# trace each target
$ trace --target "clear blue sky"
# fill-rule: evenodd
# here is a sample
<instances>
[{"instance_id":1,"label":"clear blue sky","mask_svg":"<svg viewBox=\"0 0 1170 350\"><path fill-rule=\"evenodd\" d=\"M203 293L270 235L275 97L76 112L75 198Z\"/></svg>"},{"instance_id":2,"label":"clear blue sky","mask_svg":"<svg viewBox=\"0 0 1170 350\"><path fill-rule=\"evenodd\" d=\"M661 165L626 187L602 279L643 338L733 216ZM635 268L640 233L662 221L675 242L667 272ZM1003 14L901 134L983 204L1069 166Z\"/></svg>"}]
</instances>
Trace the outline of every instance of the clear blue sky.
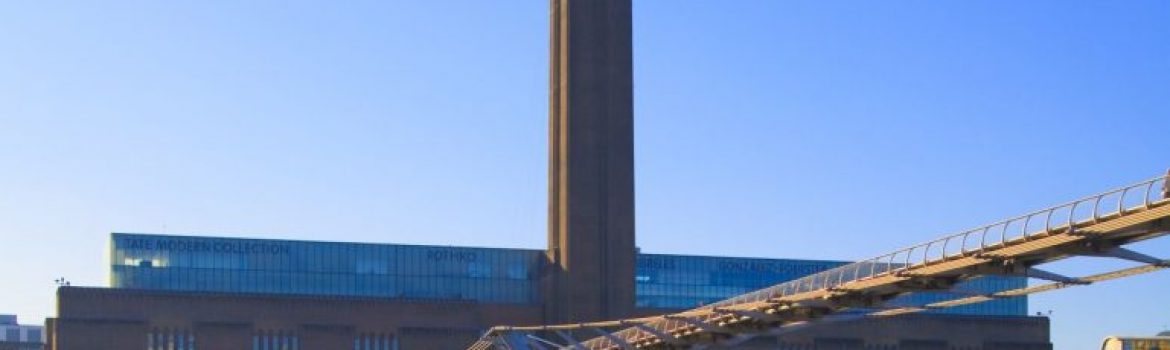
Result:
<instances>
[{"instance_id":1,"label":"clear blue sky","mask_svg":"<svg viewBox=\"0 0 1170 350\"><path fill-rule=\"evenodd\" d=\"M106 285L109 231L539 248L545 240L547 31L546 1L240 1L0 2L0 253L6 264L0 309L33 320L53 314L53 279L64 275L76 285ZM635 0L635 64L638 245L646 252L797 258L856 259L1158 175L1170 165L1170 1L731 1ZM1108 334L1152 335L1170 323L1170 271L1032 298L1032 311L1053 311L1053 336L1058 349L1090 349ZM1081 274L1117 264L1098 261L1060 266L1059 272ZM1170 258L1170 238L1138 247L1146 252Z\"/></svg>"}]
</instances>

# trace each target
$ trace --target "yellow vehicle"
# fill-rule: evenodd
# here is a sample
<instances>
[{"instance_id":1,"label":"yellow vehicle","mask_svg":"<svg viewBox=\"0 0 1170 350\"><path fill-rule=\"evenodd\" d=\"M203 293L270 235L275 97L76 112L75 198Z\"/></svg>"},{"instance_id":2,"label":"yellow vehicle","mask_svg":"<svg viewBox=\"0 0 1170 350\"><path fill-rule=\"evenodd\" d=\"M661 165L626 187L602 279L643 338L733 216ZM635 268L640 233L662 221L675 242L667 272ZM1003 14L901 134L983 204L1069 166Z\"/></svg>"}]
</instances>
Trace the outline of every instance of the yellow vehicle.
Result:
<instances>
[{"instance_id":1,"label":"yellow vehicle","mask_svg":"<svg viewBox=\"0 0 1170 350\"><path fill-rule=\"evenodd\" d=\"M1113 336L1106 338L1102 346L1102 350L1170 350L1170 336L1160 336L1151 337L1123 337Z\"/></svg>"}]
</instances>

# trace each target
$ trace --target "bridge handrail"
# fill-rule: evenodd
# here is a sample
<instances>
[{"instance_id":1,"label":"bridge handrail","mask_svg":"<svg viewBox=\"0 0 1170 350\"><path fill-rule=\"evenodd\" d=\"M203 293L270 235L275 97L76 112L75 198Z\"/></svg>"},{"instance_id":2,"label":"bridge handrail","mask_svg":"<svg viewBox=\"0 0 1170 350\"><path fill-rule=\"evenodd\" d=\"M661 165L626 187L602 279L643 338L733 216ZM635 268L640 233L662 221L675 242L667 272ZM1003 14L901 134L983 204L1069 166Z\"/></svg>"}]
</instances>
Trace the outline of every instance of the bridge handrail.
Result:
<instances>
[{"instance_id":1,"label":"bridge handrail","mask_svg":"<svg viewBox=\"0 0 1170 350\"><path fill-rule=\"evenodd\" d=\"M1167 198L1153 199L1155 185L1161 183L1166 192L1168 176L1164 175L1148 180L1015 217L967 230L872 258L848 264L711 304L713 308L785 297L796 294L836 287L844 284L908 270L920 266L927 265L966 255L976 251L999 245L1005 245L1014 240L1031 238L1040 235L1072 229L1081 224L1095 222L1107 217L1122 216L1133 211L1144 209L1167 202ZM1116 211L1101 215L1102 200L1116 195ZM1126 207L1126 195L1140 189L1144 195L1137 205ZM1038 216L1044 216L1044 228L1034 231L1027 230ZM1079 220L1077 208L1092 202L1092 210ZM1056 221L1065 223L1059 226L1053 226L1053 216L1062 212L1067 212L1067 218ZM998 241L988 242L988 234L998 229ZM947 250L953 241L961 241L956 252ZM1014 224L1019 226L1019 236L1008 235ZM972 235L979 235L978 245L969 242ZM938 251L931 255L933 247L938 247Z\"/></svg>"}]
</instances>

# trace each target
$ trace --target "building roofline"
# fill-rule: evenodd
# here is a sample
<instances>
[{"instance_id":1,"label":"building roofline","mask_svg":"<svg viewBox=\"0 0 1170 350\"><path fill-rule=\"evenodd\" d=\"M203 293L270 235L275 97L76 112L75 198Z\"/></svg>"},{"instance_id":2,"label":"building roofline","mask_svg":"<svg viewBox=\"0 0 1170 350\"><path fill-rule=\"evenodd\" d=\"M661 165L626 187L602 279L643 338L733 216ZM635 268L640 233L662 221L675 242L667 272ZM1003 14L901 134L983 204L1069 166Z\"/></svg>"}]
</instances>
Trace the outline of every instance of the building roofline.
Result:
<instances>
[{"instance_id":1,"label":"building roofline","mask_svg":"<svg viewBox=\"0 0 1170 350\"><path fill-rule=\"evenodd\" d=\"M471 299L412 298L408 297L389 297L313 294L275 293L199 291L150 289L68 286L70 287L60 287L57 292L59 300L63 294L81 296L99 294L122 296L172 296L195 297L234 298L277 298L310 300L385 302L389 301L407 303L430 304L498 305L522 307L526 306L535 307L539 305L527 303L500 303L484 302Z\"/></svg>"},{"instance_id":2,"label":"building roofline","mask_svg":"<svg viewBox=\"0 0 1170 350\"><path fill-rule=\"evenodd\" d=\"M117 236L142 236L199 239L216 239L273 242L312 243L331 244L355 245L362 246L404 246L426 248L481 249L521 251L525 251L541 253L545 251L541 249L517 248L489 247L471 246L441 245L401 243L353 242L355 241L334 241L303 239L258 238L246 237L220 236L199 235L191 234L169 234L147 233L123 232L111 232L109 237L113 238Z\"/></svg>"},{"instance_id":3,"label":"building roofline","mask_svg":"<svg viewBox=\"0 0 1170 350\"><path fill-rule=\"evenodd\" d=\"M230 236L183 234L171 234L128 232L110 232L111 239L120 236L131 236L162 237L192 239L215 239L248 241L334 244L365 246L401 246L425 248L473 249L529 252L538 253L544 253L542 249L471 246L449 245L438 245L380 242L331 241L325 240L266 238L261 238ZM806 259L769 257L743 256L722 256L707 254L681 254L637 252L638 256L646 256L684 257L718 259L761 260L795 262L841 264L851 262L840 260Z\"/></svg>"}]
</instances>

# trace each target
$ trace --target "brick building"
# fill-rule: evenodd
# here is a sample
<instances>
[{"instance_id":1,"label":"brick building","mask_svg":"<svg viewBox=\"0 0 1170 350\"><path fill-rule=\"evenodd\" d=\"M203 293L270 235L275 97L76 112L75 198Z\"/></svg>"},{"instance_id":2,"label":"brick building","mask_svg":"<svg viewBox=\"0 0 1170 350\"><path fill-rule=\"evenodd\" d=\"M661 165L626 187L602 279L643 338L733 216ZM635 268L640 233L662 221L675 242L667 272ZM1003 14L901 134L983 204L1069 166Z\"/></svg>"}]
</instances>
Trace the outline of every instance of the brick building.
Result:
<instances>
[{"instance_id":1,"label":"brick building","mask_svg":"<svg viewBox=\"0 0 1170 350\"><path fill-rule=\"evenodd\" d=\"M550 0L550 42L548 250L528 250L361 244L116 234L111 237L111 283L109 288L59 288L57 318L48 321L50 349L249 350L351 349L356 350L463 349L491 325L563 323L617 318L690 308L836 266L845 262L638 254L634 244L634 194L632 25L631 0ZM773 349L1050 349L1047 319L1026 317L1026 299L1004 299L933 314L841 324L756 341L742 348ZM988 292L1022 286L1024 279L987 278L967 282L966 288ZM899 302L919 303L947 296L929 293L907 296Z\"/></svg>"}]
</instances>

